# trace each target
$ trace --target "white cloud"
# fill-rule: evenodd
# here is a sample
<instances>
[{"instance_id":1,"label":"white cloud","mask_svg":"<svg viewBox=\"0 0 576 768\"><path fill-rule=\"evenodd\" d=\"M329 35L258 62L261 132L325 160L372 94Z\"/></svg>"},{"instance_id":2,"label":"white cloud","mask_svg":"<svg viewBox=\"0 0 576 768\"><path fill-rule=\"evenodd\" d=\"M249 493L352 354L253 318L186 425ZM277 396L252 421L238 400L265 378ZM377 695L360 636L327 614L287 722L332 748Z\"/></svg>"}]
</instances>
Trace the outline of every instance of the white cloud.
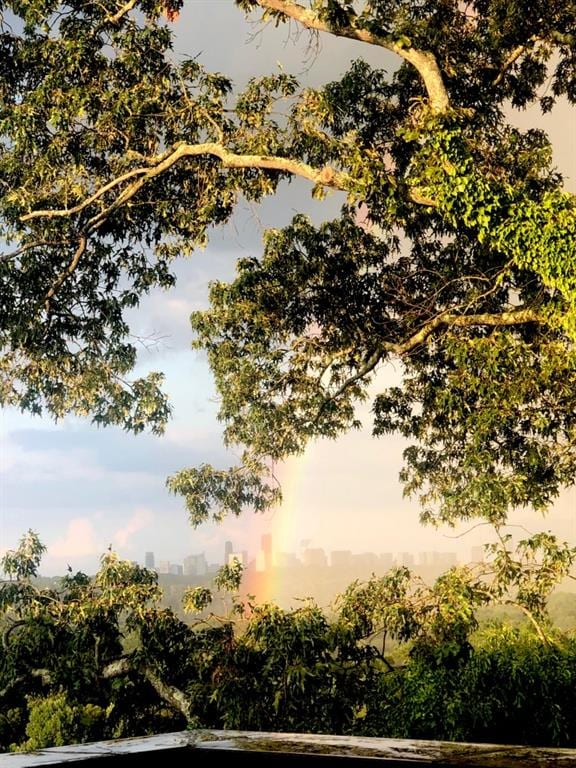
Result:
<instances>
[{"instance_id":1,"label":"white cloud","mask_svg":"<svg viewBox=\"0 0 576 768\"><path fill-rule=\"evenodd\" d=\"M67 560L100 554L102 547L97 538L93 523L90 518L74 518L68 524L64 537L57 539L53 544L48 547L48 553L51 558L63 559Z\"/></svg>"},{"instance_id":2,"label":"white cloud","mask_svg":"<svg viewBox=\"0 0 576 768\"><path fill-rule=\"evenodd\" d=\"M113 539L116 545L120 547L125 547L128 543L132 535L145 528L149 527L152 523L154 516L152 512L148 509L140 507L136 509L124 527L117 529L113 535Z\"/></svg>"}]
</instances>

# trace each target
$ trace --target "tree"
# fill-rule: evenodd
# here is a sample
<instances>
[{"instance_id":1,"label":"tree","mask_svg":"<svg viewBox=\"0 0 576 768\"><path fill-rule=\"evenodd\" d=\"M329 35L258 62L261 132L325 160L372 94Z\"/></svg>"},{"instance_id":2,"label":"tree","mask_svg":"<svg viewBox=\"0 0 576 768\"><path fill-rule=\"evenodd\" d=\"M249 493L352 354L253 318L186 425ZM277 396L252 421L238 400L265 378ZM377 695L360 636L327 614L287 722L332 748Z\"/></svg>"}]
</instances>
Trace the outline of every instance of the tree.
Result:
<instances>
[{"instance_id":1,"label":"tree","mask_svg":"<svg viewBox=\"0 0 576 768\"><path fill-rule=\"evenodd\" d=\"M160 659L169 658L175 644L184 656L186 649L182 628L187 629L171 612L158 607L161 596L156 573L119 559L112 551L103 555L99 572L92 578L80 572L67 574L57 586L41 587L35 581L44 547L35 533L29 530L14 551L9 551L2 559L0 567L9 578L0 582L0 695L2 715L0 719L0 752L15 744L25 749L176 729L186 724L189 707L186 697L173 683L174 675L188 668L184 662L165 675ZM124 639L133 632L138 641L135 648L128 649Z\"/></svg>"},{"instance_id":2,"label":"tree","mask_svg":"<svg viewBox=\"0 0 576 768\"><path fill-rule=\"evenodd\" d=\"M267 231L262 259L242 259L232 284L213 283L210 309L192 317L197 347L207 351L220 394L226 442L245 446L242 465L225 472L205 465L173 475L168 486L184 497L194 523L251 506L262 510L280 497L269 467L321 436L335 437L358 424L355 405L366 399L377 368L392 359L401 360L403 384L380 392L372 401L375 435L398 431L411 441L402 478L408 493L420 495L424 520L451 522L480 516L499 527L514 506L547 507L562 487L573 483L576 466L576 207L552 163L550 142L541 130L519 131L508 122L505 111L537 104L548 112L559 98L576 101L576 7L573 1L435 0L314 0L305 6L290 0L236 0L240 10L280 24L294 23L315 33L351 38L395 54L399 66L391 75L358 60L340 81L301 91L295 78L283 72L252 80L244 92L234 96L229 78L205 71L197 60L178 63L171 54L171 23L182 3L142 0L93 2L15 1L0 4L2 33L0 177L5 188L0 207L5 252L1 262L1 401L35 411L87 413L97 422L161 430L169 412L157 373L131 383L125 380L136 359L124 314L154 285L171 286L170 261L206 241L208 228L227 221L240 194L257 202L294 176L308 179L317 198L336 188L347 195L339 218L316 227L300 214L283 231Z\"/></svg>"},{"instance_id":3,"label":"tree","mask_svg":"<svg viewBox=\"0 0 576 768\"><path fill-rule=\"evenodd\" d=\"M536 621L521 635L507 627L476 633L476 608L495 596L503 598L502 586L518 587L515 604L538 610L527 569L517 562L523 551L511 552L491 583L468 568L453 568L428 587L403 567L363 583L354 582L338 599L330 616L309 599L290 611L235 596L229 616L205 616L186 624L169 609L160 609L156 574L106 553L95 577L72 573L46 588L36 580L43 544L31 530L0 564L10 578L0 582L0 750L30 750L70 743L195 727L343 733L380 736L509 741L562 745L573 743L576 666L576 642L552 629L546 639ZM214 581L214 587L234 594L240 586L241 569L236 565L223 567ZM541 541L549 581L536 581L540 595L550 592L560 572L551 568L552 542ZM193 613L201 614L212 592L204 590L184 597ZM400 649L374 643L376 633L405 645Z\"/></svg>"}]
</instances>

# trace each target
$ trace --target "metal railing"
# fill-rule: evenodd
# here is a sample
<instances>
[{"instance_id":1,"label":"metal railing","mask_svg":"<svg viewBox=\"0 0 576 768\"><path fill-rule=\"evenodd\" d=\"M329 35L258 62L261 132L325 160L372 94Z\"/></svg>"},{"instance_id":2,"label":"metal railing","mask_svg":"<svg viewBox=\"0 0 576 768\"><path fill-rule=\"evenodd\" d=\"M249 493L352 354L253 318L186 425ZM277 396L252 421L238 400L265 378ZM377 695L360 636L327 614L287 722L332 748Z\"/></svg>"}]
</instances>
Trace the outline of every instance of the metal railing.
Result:
<instances>
[{"instance_id":1,"label":"metal railing","mask_svg":"<svg viewBox=\"0 0 576 768\"><path fill-rule=\"evenodd\" d=\"M238 766L249 765L254 768L302 768L309 765L319 768L338 763L341 768L367 768L367 761L379 760L388 768L455 768L576 768L576 749L555 749L500 745L478 744L324 735L203 730L182 732L38 750L32 753L12 753L0 755L0 768L39 768L52 765L69 765L89 760L90 768L128 768L133 765L149 765L151 759L157 768L201 768L205 766Z\"/></svg>"}]
</instances>

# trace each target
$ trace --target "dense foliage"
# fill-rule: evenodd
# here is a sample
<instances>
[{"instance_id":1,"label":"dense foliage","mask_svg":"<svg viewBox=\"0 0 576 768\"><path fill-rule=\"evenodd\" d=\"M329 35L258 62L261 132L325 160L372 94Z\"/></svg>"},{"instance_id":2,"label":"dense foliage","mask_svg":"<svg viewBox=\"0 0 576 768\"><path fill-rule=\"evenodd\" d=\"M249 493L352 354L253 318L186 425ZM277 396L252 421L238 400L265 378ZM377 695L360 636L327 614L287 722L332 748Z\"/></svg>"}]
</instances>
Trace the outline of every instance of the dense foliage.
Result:
<instances>
[{"instance_id":1,"label":"dense foliage","mask_svg":"<svg viewBox=\"0 0 576 768\"><path fill-rule=\"evenodd\" d=\"M56 591L33 585L44 548L32 532L2 562L8 580L1 584L0 744L20 748L200 725L573 744L576 647L545 624L549 592L572 568L576 550L543 532L514 544L503 528L510 510L527 505L543 511L576 476L576 204L552 162L552 146L542 130L513 128L509 111L535 104L550 112L558 99L576 102L576 5L573 0L346 0L236 0L242 12L375 46L398 61L391 72L357 60L340 80L306 90L286 71L253 79L240 94L226 75L207 72L196 58L179 63L172 54L172 28L181 0L0 0L0 403L37 413L90 415L96 423L161 432L170 413L158 372L130 382L137 354L125 317L150 289L174 285L171 262L205 244L210 227L229 221L240 196L258 202L294 176L307 179L316 198L335 188L347 197L338 219L315 226L300 212L285 229L265 232L263 254L239 261L235 281L212 284L209 309L192 316L196 347L207 352L219 391L226 442L245 447L241 465L226 471L206 465L181 471L169 480L170 489L184 497L194 523L274 503L281 496L269 467L322 436L334 437L358 425L357 405L371 396L374 436L395 432L409 439L402 478L407 492L419 496L426 522L482 518L498 533L484 573L456 568L428 587L401 570L349 588L330 617L312 603L287 613L274 606L236 605L237 613L218 624L190 627L159 606L156 575L106 554L96 578L70 573ZM517 606L530 619L532 635L497 629L480 639L475 635L478 607L494 601ZM378 368L398 360L402 383L371 395ZM187 594L188 608L207 608L212 597L207 591ZM407 648L403 665L386 651L388 637ZM223 572L219 586L237 585L239 572Z\"/></svg>"},{"instance_id":2,"label":"dense foliage","mask_svg":"<svg viewBox=\"0 0 576 768\"><path fill-rule=\"evenodd\" d=\"M34 581L43 547L32 531L2 560L9 579L0 584L0 750L30 750L46 746L198 727L252 729L574 746L576 737L573 714L576 703L576 642L552 629L541 614L538 634L531 625L516 629L495 625L478 633L477 607L487 603L488 582L464 568L453 569L428 587L403 568L349 587L329 614L310 601L291 611L235 598L229 616L198 615L206 600L196 607L198 619L186 625L168 609L160 609L156 575L106 552L95 578L80 573L64 576L58 589L37 587ZM237 590L237 568L222 570L216 587Z\"/></svg>"},{"instance_id":3,"label":"dense foliage","mask_svg":"<svg viewBox=\"0 0 576 768\"><path fill-rule=\"evenodd\" d=\"M0 401L36 412L89 414L97 422L161 431L169 413L159 374L129 382L136 355L125 316L153 286L172 286L171 260L206 242L208 228L228 220L240 195L256 202L275 191L281 181L297 176L309 180L316 198L333 188L348 196L339 218L315 227L300 213L286 229L266 233L263 256L240 261L236 281L213 284L210 309L193 317L197 346L207 351L221 396L226 441L246 446L242 466L226 471L206 466L183 471L170 479L170 489L184 496L194 522L276 502L280 491L270 479L269 463L299 452L315 436L335 437L357 424L356 405L366 398L378 367L399 358L403 384L377 393L372 402L375 435L398 431L410 439L403 478L407 492L420 495L424 519L449 521L480 516L498 525L518 505L545 509L563 487L573 483L576 464L576 339L575 203L553 165L550 141L539 128L520 132L508 122L508 111L534 104L549 112L558 99L576 100L576 7L573 0L441 0L313 0L305 6L289 0L236 0L241 11L327 34L357 40L396 57L398 66L390 72L357 60L342 78L317 89L304 89L286 72L254 78L240 94L224 74L206 72L196 58L179 63L171 53L172 29L181 1L3 0L0 4L0 234L4 249L0 263Z\"/></svg>"}]
</instances>

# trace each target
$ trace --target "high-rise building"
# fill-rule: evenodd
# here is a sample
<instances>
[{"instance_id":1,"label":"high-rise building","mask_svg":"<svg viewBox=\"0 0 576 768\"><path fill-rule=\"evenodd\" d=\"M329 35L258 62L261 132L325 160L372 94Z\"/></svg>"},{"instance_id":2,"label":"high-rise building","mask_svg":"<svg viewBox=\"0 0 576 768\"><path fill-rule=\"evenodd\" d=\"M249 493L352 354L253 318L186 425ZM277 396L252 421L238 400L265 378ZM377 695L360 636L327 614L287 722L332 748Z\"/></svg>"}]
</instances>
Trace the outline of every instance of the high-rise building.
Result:
<instances>
[{"instance_id":1,"label":"high-rise building","mask_svg":"<svg viewBox=\"0 0 576 768\"><path fill-rule=\"evenodd\" d=\"M322 568L327 567L327 560L325 552L322 548L306 548L303 553L303 565L310 567L317 567Z\"/></svg>"},{"instance_id":2,"label":"high-rise building","mask_svg":"<svg viewBox=\"0 0 576 768\"><path fill-rule=\"evenodd\" d=\"M457 554L453 552L434 552L434 564L439 566L443 568L450 568L456 566L458 561Z\"/></svg>"},{"instance_id":3,"label":"high-rise building","mask_svg":"<svg viewBox=\"0 0 576 768\"><path fill-rule=\"evenodd\" d=\"M238 562L244 567L246 567L248 560L247 551L241 551L239 552L230 552L228 556L227 565L232 566L236 560Z\"/></svg>"},{"instance_id":4,"label":"high-rise building","mask_svg":"<svg viewBox=\"0 0 576 768\"><path fill-rule=\"evenodd\" d=\"M414 566L415 562L415 558L413 554L409 552L404 552L399 554L399 560L401 565L410 568Z\"/></svg>"},{"instance_id":5,"label":"high-rise building","mask_svg":"<svg viewBox=\"0 0 576 768\"><path fill-rule=\"evenodd\" d=\"M145 552L145 567L148 569L153 570L155 566L155 559L154 552Z\"/></svg>"},{"instance_id":6,"label":"high-rise building","mask_svg":"<svg viewBox=\"0 0 576 768\"><path fill-rule=\"evenodd\" d=\"M262 573L267 570L266 565L266 561L265 554L263 550L259 550L256 555L255 561L254 565L257 572Z\"/></svg>"},{"instance_id":7,"label":"high-rise building","mask_svg":"<svg viewBox=\"0 0 576 768\"><path fill-rule=\"evenodd\" d=\"M191 555L185 558L183 562L183 574L190 576L204 576L208 571L208 566L204 552L197 555Z\"/></svg>"},{"instance_id":8,"label":"high-rise building","mask_svg":"<svg viewBox=\"0 0 576 768\"><path fill-rule=\"evenodd\" d=\"M273 564L272 555L272 534L263 534L261 538L261 550L263 554L263 563L264 567L263 570L270 570Z\"/></svg>"},{"instance_id":9,"label":"high-rise building","mask_svg":"<svg viewBox=\"0 0 576 768\"><path fill-rule=\"evenodd\" d=\"M339 569L349 569L352 565L352 552L349 550L335 550L330 553L330 560L332 568Z\"/></svg>"},{"instance_id":10,"label":"high-rise building","mask_svg":"<svg viewBox=\"0 0 576 768\"><path fill-rule=\"evenodd\" d=\"M429 552L419 552L418 563L421 566L428 566L432 564L433 560L433 553Z\"/></svg>"},{"instance_id":11,"label":"high-rise building","mask_svg":"<svg viewBox=\"0 0 576 768\"><path fill-rule=\"evenodd\" d=\"M365 553L353 554L352 561L355 568L365 573L369 571L374 571L378 570L379 562L378 556L372 552L363 552Z\"/></svg>"},{"instance_id":12,"label":"high-rise building","mask_svg":"<svg viewBox=\"0 0 576 768\"><path fill-rule=\"evenodd\" d=\"M296 568L301 565L301 563L295 553L280 552L276 554L275 560L277 567L282 568Z\"/></svg>"},{"instance_id":13,"label":"high-rise building","mask_svg":"<svg viewBox=\"0 0 576 768\"><path fill-rule=\"evenodd\" d=\"M230 555L232 554L234 550L233 548L233 544L230 540L225 542L224 555L224 564L229 564L230 559Z\"/></svg>"},{"instance_id":14,"label":"high-rise building","mask_svg":"<svg viewBox=\"0 0 576 768\"><path fill-rule=\"evenodd\" d=\"M486 558L486 552L483 545L473 546L471 549L471 563L483 563Z\"/></svg>"},{"instance_id":15,"label":"high-rise building","mask_svg":"<svg viewBox=\"0 0 576 768\"><path fill-rule=\"evenodd\" d=\"M257 551L254 565L257 572L262 572L269 571L274 565L272 549L272 538L271 534L263 534L261 537L261 546L258 552Z\"/></svg>"},{"instance_id":16,"label":"high-rise building","mask_svg":"<svg viewBox=\"0 0 576 768\"><path fill-rule=\"evenodd\" d=\"M383 572L390 570L394 565L394 558L393 554L389 552L385 552L380 554L379 559L379 566L380 570L385 571Z\"/></svg>"}]
</instances>

